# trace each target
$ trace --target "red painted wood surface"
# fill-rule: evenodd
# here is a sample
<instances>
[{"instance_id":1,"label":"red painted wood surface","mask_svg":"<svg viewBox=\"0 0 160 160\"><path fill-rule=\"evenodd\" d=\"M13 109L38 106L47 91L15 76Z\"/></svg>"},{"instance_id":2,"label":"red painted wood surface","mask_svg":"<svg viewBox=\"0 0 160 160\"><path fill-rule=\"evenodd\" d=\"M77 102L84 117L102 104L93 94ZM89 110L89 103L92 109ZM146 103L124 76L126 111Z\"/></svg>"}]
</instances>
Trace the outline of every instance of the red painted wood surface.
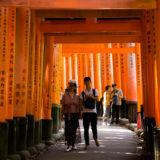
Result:
<instances>
[{"instance_id":1,"label":"red painted wood surface","mask_svg":"<svg viewBox=\"0 0 160 160\"><path fill-rule=\"evenodd\" d=\"M28 69L29 42L30 24L30 10L26 8L19 8L21 9L17 9L17 21L16 26L17 24L16 31L16 48L15 67L15 93L14 98L15 96L14 105L14 116L17 117L25 117L26 115L26 109L27 91L27 87Z\"/></svg>"},{"instance_id":2,"label":"red painted wood surface","mask_svg":"<svg viewBox=\"0 0 160 160\"><path fill-rule=\"evenodd\" d=\"M148 0L146 1L142 0L136 1L138 0L122 0L124 1L118 0L111 1L109 0L94 0L96 1L88 0L84 0L78 1L80 0L70 0L69 2L66 0L53 0L55 1L49 0L27 0L7 0L0 2L0 5L3 6L7 6L26 7L38 8L57 9L103 9L142 9L149 8L147 9L156 8L156 0Z\"/></svg>"}]
</instances>

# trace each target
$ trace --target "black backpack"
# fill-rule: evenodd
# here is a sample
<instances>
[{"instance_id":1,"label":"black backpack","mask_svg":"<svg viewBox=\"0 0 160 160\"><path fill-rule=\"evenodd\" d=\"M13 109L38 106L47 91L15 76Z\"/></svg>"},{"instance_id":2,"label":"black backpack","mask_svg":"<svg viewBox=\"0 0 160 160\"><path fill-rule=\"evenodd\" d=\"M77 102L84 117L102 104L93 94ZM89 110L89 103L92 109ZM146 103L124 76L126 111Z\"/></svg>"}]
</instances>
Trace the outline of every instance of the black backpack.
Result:
<instances>
[{"instance_id":1,"label":"black backpack","mask_svg":"<svg viewBox=\"0 0 160 160\"><path fill-rule=\"evenodd\" d=\"M85 93L83 90L82 94L83 100L83 106L88 109L94 109L96 105L96 101L90 98L86 98L88 99L84 100ZM95 89L93 89L93 94L95 97Z\"/></svg>"}]
</instances>

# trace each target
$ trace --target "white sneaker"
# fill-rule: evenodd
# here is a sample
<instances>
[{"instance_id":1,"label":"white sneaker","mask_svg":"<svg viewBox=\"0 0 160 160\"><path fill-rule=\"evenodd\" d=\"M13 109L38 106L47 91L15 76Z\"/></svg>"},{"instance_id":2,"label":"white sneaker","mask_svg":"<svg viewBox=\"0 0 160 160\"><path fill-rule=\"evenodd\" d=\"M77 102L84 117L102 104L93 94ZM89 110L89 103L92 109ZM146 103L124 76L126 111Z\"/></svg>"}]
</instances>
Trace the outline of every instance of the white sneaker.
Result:
<instances>
[{"instance_id":1,"label":"white sneaker","mask_svg":"<svg viewBox=\"0 0 160 160\"><path fill-rule=\"evenodd\" d=\"M108 126L110 126L110 123L105 124Z\"/></svg>"},{"instance_id":2,"label":"white sneaker","mask_svg":"<svg viewBox=\"0 0 160 160\"><path fill-rule=\"evenodd\" d=\"M72 146L73 151L74 150L77 150L77 147L76 146Z\"/></svg>"},{"instance_id":3,"label":"white sneaker","mask_svg":"<svg viewBox=\"0 0 160 160\"><path fill-rule=\"evenodd\" d=\"M65 152L70 152L72 150L72 146L68 146L65 150Z\"/></svg>"}]
</instances>

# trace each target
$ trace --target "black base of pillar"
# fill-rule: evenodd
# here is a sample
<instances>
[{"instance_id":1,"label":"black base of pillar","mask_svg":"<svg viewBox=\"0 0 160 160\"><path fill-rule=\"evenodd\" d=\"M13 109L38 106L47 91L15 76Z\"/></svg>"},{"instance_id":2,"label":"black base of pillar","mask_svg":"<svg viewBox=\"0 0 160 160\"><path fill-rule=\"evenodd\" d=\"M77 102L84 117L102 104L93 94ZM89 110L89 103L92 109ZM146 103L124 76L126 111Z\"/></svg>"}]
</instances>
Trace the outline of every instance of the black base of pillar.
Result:
<instances>
[{"instance_id":1,"label":"black base of pillar","mask_svg":"<svg viewBox=\"0 0 160 160\"><path fill-rule=\"evenodd\" d=\"M40 121L40 140L42 140L42 118Z\"/></svg>"},{"instance_id":2,"label":"black base of pillar","mask_svg":"<svg viewBox=\"0 0 160 160\"><path fill-rule=\"evenodd\" d=\"M52 112L53 126L53 133L57 133L59 130L59 108L58 104L53 104L52 107Z\"/></svg>"},{"instance_id":3,"label":"black base of pillar","mask_svg":"<svg viewBox=\"0 0 160 160\"><path fill-rule=\"evenodd\" d=\"M42 122L40 119L39 121L35 121L35 126L34 139L34 144L38 144L41 143L42 137Z\"/></svg>"},{"instance_id":4,"label":"black base of pillar","mask_svg":"<svg viewBox=\"0 0 160 160\"><path fill-rule=\"evenodd\" d=\"M128 107L128 119L130 123L137 123L137 102L133 101L127 101L126 103Z\"/></svg>"},{"instance_id":5,"label":"black base of pillar","mask_svg":"<svg viewBox=\"0 0 160 160\"><path fill-rule=\"evenodd\" d=\"M143 129L143 125L144 113L143 105L141 105L141 121L142 127Z\"/></svg>"},{"instance_id":6,"label":"black base of pillar","mask_svg":"<svg viewBox=\"0 0 160 160\"><path fill-rule=\"evenodd\" d=\"M61 120L61 113L62 109L60 104L59 109L59 129L63 128L62 127Z\"/></svg>"},{"instance_id":7,"label":"black base of pillar","mask_svg":"<svg viewBox=\"0 0 160 160\"><path fill-rule=\"evenodd\" d=\"M8 129L9 127L8 132L8 154L15 154L16 150L16 121L14 120L7 120L8 124Z\"/></svg>"},{"instance_id":8,"label":"black base of pillar","mask_svg":"<svg viewBox=\"0 0 160 160\"><path fill-rule=\"evenodd\" d=\"M0 160L6 160L8 155L8 123L4 122L0 122Z\"/></svg>"},{"instance_id":9,"label":"black base of pillar","mask_svg":"<svg viewBox=\"0 0 160 160\"><path fill-rule=\"evenodd\" d=\"M52 125L53 127L53 123L52 119L43 119L42 122L42 140L47 140L45 141L50 140L51 140L52 136L52 132L53 128Z\"/></svg>"},{"instance_id":10,"label":"black base of pillar","mask_svg":"<svg viewBox=\"0 0 160 160\"><path fill-rule=\"evenodd\" d=\"M27 113L28 122L27 137L27 147L30 147L34 145L34 136L35 126L34 115L28 114Z\"/></svg>"},{"instance_id":11,"label":"black base of pillar","mask_svg":"<svg viewBox=\"0 0 160 160\"><path fill-rule=\"evenodd\" d=\"M143 124L144 134L144 147L145 151L151 153L149 154L154 155L154 129L156 125L155 119L153 118L147 118L147 116L144 120Z\"/></svg>"},{"instance_id":12,"label":"black base of pillar","mask_svg":"<svg viewBox=\"0 0 160 160\"><path fill-rule=\"evenodd\" d=\"M122 105L120 107L120 117L122 118L126 118L126 107L125 100L122 100Z\"/></svg>"},{"instance_id":13,"label":"black base of pillar","mask_svg":"<svg viewBox=\"0 0 160 160\"><path fill-rule=\"evenodd\" d=\"M153 135L154 137L154 158L155 160L159 160L160 158L160 128L159 127L155 127Z\"/></svg>"},{"instance_id":14,"label":"black base of pillar","mask_svg":"<svg viewBox=\"0 0 160 160\"><path fill-rule=\"evenodd\" d=\"M28 119L25 117L16 117L14 118L16 121L16 150L18 151L25 150L27 146L27 129Z\"/></svg>"}]
</instances>

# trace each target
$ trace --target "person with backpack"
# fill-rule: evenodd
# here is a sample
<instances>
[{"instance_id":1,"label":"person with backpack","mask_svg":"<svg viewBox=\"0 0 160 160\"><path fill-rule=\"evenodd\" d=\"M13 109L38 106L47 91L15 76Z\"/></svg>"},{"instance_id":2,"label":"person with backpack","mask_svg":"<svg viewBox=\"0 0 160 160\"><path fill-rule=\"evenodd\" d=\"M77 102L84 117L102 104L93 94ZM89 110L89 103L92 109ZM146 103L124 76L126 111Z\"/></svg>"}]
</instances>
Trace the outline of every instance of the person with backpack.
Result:
<instances>
[{"instance_id":1,"label":"person with backpack","mask_svg":"<svg viewBox=\"0 0 160 160\"><path fill-rule=\"evenodd\" d=\"M64 118L65 122L65 141L67 141L67 149L66 147L65 151L68 152L72 150L75 150L76 148L75 144L76 140L76 135L77 129L79 126L79 118L81 115L81 104L80 97L77 95L76 95L75 91L77 88L78 87L75 80L70 80L68 84L67 93L66 91L62 98L62 115L61 119L63 120Z\"/></svg>"},{"instance_id":2,"label":"person with backpack","mask_svg":"<svg viewBox=\"0 0 160 160\"><path fill-rule=\"evenodd\" d=\"M114 84L116 83L112 84L113 91L111 92L112 104L112 112L111 125L113 125L114 121L115 116L116 118L116 125L120 124L119 123L119 110L122 103L123 93L121 89L118 89L116 84Z\"/></svg>"},{"instance_id":3,"label":"person with backpack","mask_svg":"<svg viewBox=\"0 0 160 160\"><path fill-rule=\"evenodd\" d=\"M88 150L89 148L89 127L91 123L91 125L92 131L96 146L100 147L99 146L99 145L97 133L97 118L96 103L98 100L98 91L95 89L91 88L91 81L90 77L85 77L84 79L84 83L86 87L86 88L80 95L80 99L82 100L83 110L83 124L84 130L85 146L85 150Z\"/></svg>"}]
</instances>

